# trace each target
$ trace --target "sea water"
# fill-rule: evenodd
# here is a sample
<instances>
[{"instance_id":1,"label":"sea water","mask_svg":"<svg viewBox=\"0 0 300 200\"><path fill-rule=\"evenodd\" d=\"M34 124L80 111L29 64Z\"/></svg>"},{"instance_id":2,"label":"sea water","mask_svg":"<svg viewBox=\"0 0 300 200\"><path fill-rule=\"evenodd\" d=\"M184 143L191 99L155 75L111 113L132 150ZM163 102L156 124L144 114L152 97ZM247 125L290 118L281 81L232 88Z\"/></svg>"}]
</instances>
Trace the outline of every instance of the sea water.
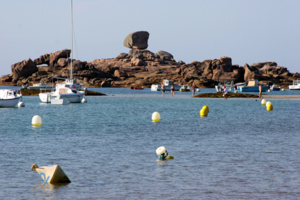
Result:
<instances>
[{"instance_id":1,"label":"sea water","mask_svg":"<svg viewBox=\"0 0 300 200\"><path fill-rule=\"evenodd\" d=\"M0 108L0 199L171 199L300 199L300 123L300 99L271 99L274 110L268 112L258 99L208 99L192 98L190 93L176 92L174 97L167 91L164 97L158 92L151 92L150 89L140 90L98 88L93 90L108 94L108 96L89 96L85 104L53 105L41 103L38 97L23 97L24 108ZM59 164L72 182L66 185L46 185L38 174L30 169L35 162L38 166ZM159 161L155 151L159 146L165 146L175 160ZM42 119L42 127L32 127L31 120L34 115L39 115ZM204 105L208 106L210 111L207 117L200 117L199 112ZM152 122L151 117L153 112L159 112L161 116L160 122ZM201 89L201 92L215 92L211 89Z\"/></svg>"}]
</instances>

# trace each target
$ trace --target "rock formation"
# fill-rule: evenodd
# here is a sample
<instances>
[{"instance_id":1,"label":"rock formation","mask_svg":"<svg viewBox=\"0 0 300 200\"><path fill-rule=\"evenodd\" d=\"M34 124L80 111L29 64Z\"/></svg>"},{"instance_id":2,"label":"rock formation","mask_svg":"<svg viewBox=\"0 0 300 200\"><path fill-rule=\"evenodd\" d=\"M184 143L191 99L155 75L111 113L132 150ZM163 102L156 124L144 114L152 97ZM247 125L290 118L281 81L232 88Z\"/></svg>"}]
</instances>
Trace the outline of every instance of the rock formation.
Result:
<instances>
[{"instance_id":1,"label":"rock formation","mask_svg":"<svg viewBox=\"0 0 300 200\"><path fill-rule=\"evenodd\" d=\"M123 45L124 43L124 46L133 49L147 49L148 45L148 43L149 33L146 31L139 31L131 33L125 38Z\"/></svg>"},{"instance_id":2,"label":"rock formation","mask_svg":"<svg viewBox=\"0 0 300 200\"><path fill-rule=\"evenodd\" d=\"M122 53L115 58L107 59L96 59L92 62L73 60L73 76L76 77L77 81L89 87L118 87L141 86L149 87L154 83L161 83L163 79L170 79L179 84L187 84L191 85L195 83L197 87L213 87L220 78L231 78L238 82L243 82L252 79L257 79L264 84L275 84L285 86L291 84L294 79L300 78L300 73L291 74L286 67L278 66L276 62L269 62L257 63L250 65L246 64L243 66L233 65L230 57L223 57L213 60L195 61L188 64L182 61L176 61L171 53L165 51L161 51L154 53L146 49L148 45L149 32L140 31L129 34L123 44L131 49L128 53ZM12 72L10 75L5 75L0 78L0 85L16 85L21 86L25 84L32 85L33 83L42 82L48 83L59 81L53 77L67 78L69 76L70 64L70 55L71 51L68 49L43 55L33 60L29 59L22 61L11 66Z\"/></svg>"}]
</instances>

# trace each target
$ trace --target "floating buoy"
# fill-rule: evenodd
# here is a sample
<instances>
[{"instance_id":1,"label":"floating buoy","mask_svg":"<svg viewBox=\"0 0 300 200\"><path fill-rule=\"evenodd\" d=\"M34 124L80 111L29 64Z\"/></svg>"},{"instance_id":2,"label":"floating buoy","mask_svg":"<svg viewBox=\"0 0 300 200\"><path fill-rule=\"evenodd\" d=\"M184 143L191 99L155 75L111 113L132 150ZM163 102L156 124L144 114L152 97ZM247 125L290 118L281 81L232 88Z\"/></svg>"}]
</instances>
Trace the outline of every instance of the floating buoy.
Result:
<instances>
[{"instance_id":1,"label":"floating buoy","mask_svg":"<svg viewBox=\"0 0 300 200\"><path fill-rule=\"evenodd\" d=\"M37 127L41 126L42 122L42 120L40 116L39 115L35 115L34 117L33 115L32 121L32 125Z\"/></svg>"},{"instance_id":2,"label":"floating buoy","mask_svg":"<svg viewBox=\"0 0 300 200\"><path fill-rule=\"evenodd\" d=\"M37 164L33 164L31 168L32 171L37 171L42 178L46 184L66 183L70 183L71 182L67 176L64 172L59 165L46 166L38 167L38 165Z\"/></svg>"},{"instance_id":3,"label":"floating buoy","mask_svg":"<svg viewBox=\"0 0 300 200\"><path fill-rule=\"evenodd\" d=\"M159 122L161 118L159 113L158 112L154 112L152 115L152 121L157 122Z\"/></svg>"},{"instance_id":4,"label":"floating buoy","mask_svg":"<svg viewBox=\"0 0 300 200\"><path fill-rule=\"evenodd\" d=\"M25 105L21 100L18 104L18 107L25 107Z\"/></svg>"},{"instance_id":5,"label":"floating buoy","mask_svg":"<svg viewBox=\"0 0 300 200\"><path fill-rule=\"evenodd\" d=\"M266 90L269 92L271 92L271 89Z\"/></svg>"},{"instance_id":6,"label":"floating buoy","mask_svg":"<svg viewBox=\"0 0 300 200\"><path fill-rule=\"evenodd\" d=\"M267 101L265 105L268 106L268 104L272 104L271 103L270 101Z\"/></svg>"},{"instance_id":7,"label":"floating buoy","mask_svg":"<svg viewBox=\"0 0 300 200\"><path fill-rule=\"evenodd\" d=\"M163 160L174 159L174 157L170 155L168 155L168 153L165 147L163 146L160 147L156 149L156 154L158 155L159 159L159 160Z\"/></svg>"},{"instance_id":8,"label":"floating buoy","mask_svg":"<svg viewBox=\"0 0 300 200\"><path fill-rule=\"evenodd\" d=\"M273 106L270 102L266 107L267 112L268 111L272 111L273 110Z\"/></svg>"},{"instance_id":9,"label":"floating buoy","mask_svg":"<svg viewBox=\"0 0 300 200\"><path fill-rule=\"evenodd\" d=\"M195 91L199 92L201 90L199 88Z\"/></svg>"},{"instance_id":10,"label":"floating buoy","mask_svg":"<svg viewBox=\"0 0 300 200\"><path fill-rule=\"evenodd\" d=\"M82 98L81 103L87 103L87 101L85 97L83 97L83 100Z\"/></svg>"},{"instance_id":11,"label":"floating buoy","mask_svg":"<svg viewBox=\"0 0 300 200\"><path fill-rule=\"evenodd\" d=\"M266 101L267 100L263 99L262 98L261 105L266 105Z\"/></svg>"},{"instance_id":12,"label":"floating buoy","mask_svg":"<svg viewBox=\"0 0 300 200\"><path fill-rule=\"evenodd\" d=\"M282 87L282 91L285 91L284 87L283 89Z\"/></svg>"},{"instance_id":13,"label":"floating buoy","mask_svg":"<svg viewBox=\"0 0 300 200\"><path fill-rule=\"evenodd\" d=\"M205 105L204 104L203 109L207 109L208 114L209 112L209 107Z\"/></svg>"},{"instance_id":14,"label":"floating buoy","mask_svg":"<svg viewBox=\"0 0 300 200\"><path fill-rule=\"evenodd\" d=\"M200 116L203 117L208 115L209 111L209 107L205 105L205 107L204 105L200 111Z\"/></svg>"}]
</instances>

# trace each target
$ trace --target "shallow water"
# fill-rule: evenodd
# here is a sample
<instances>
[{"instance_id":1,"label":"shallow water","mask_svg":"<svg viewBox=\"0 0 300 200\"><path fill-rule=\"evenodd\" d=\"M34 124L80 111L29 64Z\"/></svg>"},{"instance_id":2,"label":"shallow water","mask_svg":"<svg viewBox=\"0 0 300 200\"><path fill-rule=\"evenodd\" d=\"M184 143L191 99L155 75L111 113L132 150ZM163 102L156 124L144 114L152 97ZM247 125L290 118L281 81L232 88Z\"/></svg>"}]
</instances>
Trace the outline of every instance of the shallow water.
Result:
<instances>
[{"instance_id":1,"label":"shallow water","mask_svg":"<svg viewBox=\"0 0 300 200\"><path fill-rule=\"evenodd\" d=\"M300 99L271 100L274 110L269 112L256 99L203 99L191 98L191 93L177 93L173 98L168 92L163 98L160 92L151 92L147 89L133 92L128 89L105 88L92 90L110 94L104 97L87 97L88 103L57 106L39 103L39 97L23 97L25 108L1 108L0 157L0 199L300 199L300 130L299 123ZM37 173L29 170L33 163L40 165L59 164L73 183L59 186L45 185ZM174 156L175 160L157 161L155 150L162 145L166 147L170 155ZM40 115L44 123L38 128L31 127L31 120L34 115ZM199 112L203 105L209 106L210 111L207 117L200 117ZM151 122L151 114L156 111L160 113L161 121L157 123ZM213 92L213 89L201 89L201 92Z\"/></svg>"}]
</instances>

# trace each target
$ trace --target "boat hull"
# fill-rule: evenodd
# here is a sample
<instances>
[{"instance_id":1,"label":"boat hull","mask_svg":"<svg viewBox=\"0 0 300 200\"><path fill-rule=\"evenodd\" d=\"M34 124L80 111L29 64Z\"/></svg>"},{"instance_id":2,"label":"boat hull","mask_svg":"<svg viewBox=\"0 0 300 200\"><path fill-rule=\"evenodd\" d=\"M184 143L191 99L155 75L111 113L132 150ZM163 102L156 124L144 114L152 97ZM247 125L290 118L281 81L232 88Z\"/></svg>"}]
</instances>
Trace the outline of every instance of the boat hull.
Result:
<instances>
[{"instance_id":1,"label":"boat hull","mask_svg":"<svg viewBox=\"0 0 300 200\"><path fill-rule=\"evenodd\" d=\"M151 91L161 91L161 85L156 84L152 84L151 87ZM181 87L178 85L174 85L175 91L179 91ZM171 91L171 86L165 86L165 91Z\"/></svg>"},{"instance_id":2,"label":"boat hull","mask_svg":"<svg viewBox=\"0 0 300 200\"><path fill-rule=\"evenodd\" d=\"M253 87L249 86L251 87L245 86L240 86L242 87L238 87L238 91L241 92L259 92L259 87ZM266 92L268 88L267 86L263 86L262 88L262 92Z\"/></svg>"},{"instance_id":3,"label":"boat hull","mask_svg":"<svg viewBox=\"0 0 300 200\"><path fill-rule=\"evenodd\" d=\"M51 103L51 99L55 98L56 99L66 99L71 103L81 103L82 100L85 94L85 92L81 91L76 92L78 93L72 93L60 94L53 92L39 93L39 97L42 102L45 103Z\"/></svg>"},{"instance_id":4,"label":"boat hull","mask_svg":"<svg viewBox=\"0 0 300 200\"><path fill-rule=\"evenodd\" d=\"M298 86L290 85L289 88L289 90L300 90L300 86Z\"/></svg>"},{"instance_id":5,"label":"boat hull","mask_svg":"<svg viewBox=\"0 0 300 200\"><path fill-rule=\"evenodd\" d=\"M66 99L71 103L81 103L81 102L83 98L85 93L83 92L77 92L79 93L74 94L76 93L68 94L64 94L52 95L52 97L59 99Z\"/></svg>"},{"instance_id":6,"label":"boat hull","mask_svg":"<svg viewBox=\"0 0 300 200\"><path fill-rule=\"evenodd\" d=\"M45 103L50 103L51 101L51 93L39 93L39 97L42 102Z\"/></svg>"},{"instance_id":7,"label":"boat hull","mask_svg":"<svg viewBox=\"0 0 300 200\"><path fill-rule=\"evenodd\" d=\"M17 98L9 99L0 99L0 107L14 107L18 104L20 97L15 97Z\"/></svg>"}]
</instances>

